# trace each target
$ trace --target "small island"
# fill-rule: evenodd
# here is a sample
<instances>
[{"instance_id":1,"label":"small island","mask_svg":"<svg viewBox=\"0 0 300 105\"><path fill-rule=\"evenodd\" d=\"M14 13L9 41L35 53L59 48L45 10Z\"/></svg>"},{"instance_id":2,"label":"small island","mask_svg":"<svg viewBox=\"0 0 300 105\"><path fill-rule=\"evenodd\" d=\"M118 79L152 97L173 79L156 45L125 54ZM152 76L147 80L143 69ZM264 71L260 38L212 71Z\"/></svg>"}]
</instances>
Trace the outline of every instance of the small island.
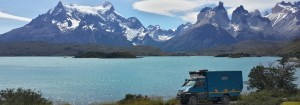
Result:
<instances>
[{"instance_id":1,"label":"small island","mask_svg":"<svg viewBox=\"0 0 300 105\"><path fill-rule=\"evenodd\" d=\"M247 53L234 53L230 54L221 54L214 56L217 57L227 57L234 58L247 57L251 57L251 55Z\"/></svg>"},{"instance_id":2,"label":"small island","mask_svg":"<svg viewBox=\"0 0 300 105\"><path fill-rule=\"evenodd\" d=\"M84 52L86 53L82 53L80 54L75 56L74 58L136 58L138 57L130 53L126 52L115 52L111 53L97 52Z\"/></svg>"}]
</instances>

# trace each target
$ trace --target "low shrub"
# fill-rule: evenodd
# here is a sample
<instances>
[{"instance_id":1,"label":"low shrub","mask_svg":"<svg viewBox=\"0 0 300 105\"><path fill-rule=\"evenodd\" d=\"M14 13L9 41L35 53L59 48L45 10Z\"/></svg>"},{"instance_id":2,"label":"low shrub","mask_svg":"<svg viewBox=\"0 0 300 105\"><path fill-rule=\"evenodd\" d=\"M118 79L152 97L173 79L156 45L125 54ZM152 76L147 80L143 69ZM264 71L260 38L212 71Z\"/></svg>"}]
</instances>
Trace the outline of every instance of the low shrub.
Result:
<instances>
[{"instance_id":1,"label":"low shrub","mask_svg":"<svg viewBox=\"0 0 300 105\"><path fill-rule=\"evenodd\" d=\"M284 102L300 102L300 95L298 91L298 94L292 95L289 94L283 91L274 91L262 90L264 91L260 91L244 95L241 95L240 98L235 105L280 105Z\"/></svg>"},{"instance_id":2,"label":"low shrub","mask_svg":"<svg viewBox=\"0 0 300 105\"><path fill-rule=\"evenodd\" d=\"M42 93L39 91L37 91L29 89L17 88L19 89L11 89L1 90L0 93L0 105L51 105L52 103L52 102L42 97Z\"/></svg>"},{"instance_id":3,"label":"low shrub","mask_svg":"<svg viewBox=\"0 0 300 105\"><path fill-rule=\"evenodd\" d=\"M171 99L165 102L164 105L180 105L180 101L178 99L172 98L174 99Z\"/></svg>"},{"instance_id":4,"label":"low shrub","mask_svg":"<svg viewBox=\"0 0 300 105\"><path fill-rule=\"evenodd\" d=\"M175 99L171 99L165 102L164 101L161 97L149 97L145 95L146 96L141 95L127 94L126 93L125 98L124 98L119 101L115 103L103 103L98 105L179 105L180 102L179 101Z\"/></svg>"}]
</instances>

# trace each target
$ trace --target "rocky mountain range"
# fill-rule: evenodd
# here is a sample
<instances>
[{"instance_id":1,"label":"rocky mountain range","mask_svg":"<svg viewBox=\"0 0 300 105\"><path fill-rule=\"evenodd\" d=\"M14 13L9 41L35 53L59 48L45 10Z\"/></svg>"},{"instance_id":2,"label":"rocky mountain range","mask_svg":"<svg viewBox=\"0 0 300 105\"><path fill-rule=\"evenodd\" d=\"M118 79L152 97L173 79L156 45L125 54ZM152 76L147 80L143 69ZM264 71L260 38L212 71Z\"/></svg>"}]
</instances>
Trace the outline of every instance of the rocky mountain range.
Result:
<instances>
[{"instance_id":1,"label":"rocky mountain range","mask_svg":"<svg viewBox=\"0 0 300 105\"><path fill-rule=\"evenodd\" d=\"M290 3L283 2L279 3L272 9L272 13L271 13L263 17L258 9L252 12L246 11L242 5L238 7L234 10L230 20L223 3L219 1L219 5L213 8L207 7L203 8L200 12L197 17L197 22L190 28L186 31L180 35L174 37L166 42L162 48L168 51L200 51L200 50L218 46L228 45L232 45L238 43L246 41L280 41L294 39L300 36L300 27L299 20L300 16L299 13L300 5L299 7L300 2Z\"/></svg>"},{"instance_id":2,"label":"rocky mountain range","mask_svg":"<svg viewBox=\"0 0 300 105\"><path fill-rule=\"evenodd\" d=\"M266 16L271 22L273 28L286 37L290 38L297 37L300 35L300 1L294 3L281 1L283 2L276 4L277 5L273 8L272 9L272 13Z\"/></svg>"},{"instance_id":3,"label":"rocky mountain range","mask_svg":"<svg viewBox=\"0 0 300 105\"><path fill-rule=\"evenodd\" d=\"M233 12L230 19L222 1L215 8L206 7L201 10L197 17L197 22L193 24L191 23L181 24L176 30L168 29L161 29L159 25L152 25L145 27L136 17L125 18L116 12L112 4L108 2L106 2L99 6L82 6L74 4L66 5L61 2L58 2L57 6L45 13L40 15L25 26L21 27L0 35L0 42L13 42L34 41L38 41L54 43L67 43L88 44L92 43L96 44L118 46L127 46L146 45L158 47L166 51L182 51L186 52L193 51L197 51L222 45L230 45L250 40L273 41L279 41L293 39L300 36L300 2L290 3L292 2L282 2L278 3L272 8L272 12L266 16L262 16L259 10L249 12L242 6L237 7Z\"/></svg>"},{"instance_id":4,"label":"rocky mountain range","mask_svg":"<svg viewBox=\"0 0 300 105\"><path fill-rule=\"evenodd\" d=\"M83 44L94 43L106 45L123 46L130 46L143 44L144 45L148 44L144 41L147 35L151 37L156 42L164 41L169 39L175 35L175 31L171 30L165 30L161 29L158 25L145 28L141 22L135 17L125 18L118 14L111 3L106 2L99 6L92 7L88 6L81 6L74 4L66 5L61 2L59 2L56 7L48 11L47 13L40 15L29 23L21 28L15 29L0 36L0 41L5 42L32 41L41 41L57 43L79 43Z\"/></svg>"}]
</instances>

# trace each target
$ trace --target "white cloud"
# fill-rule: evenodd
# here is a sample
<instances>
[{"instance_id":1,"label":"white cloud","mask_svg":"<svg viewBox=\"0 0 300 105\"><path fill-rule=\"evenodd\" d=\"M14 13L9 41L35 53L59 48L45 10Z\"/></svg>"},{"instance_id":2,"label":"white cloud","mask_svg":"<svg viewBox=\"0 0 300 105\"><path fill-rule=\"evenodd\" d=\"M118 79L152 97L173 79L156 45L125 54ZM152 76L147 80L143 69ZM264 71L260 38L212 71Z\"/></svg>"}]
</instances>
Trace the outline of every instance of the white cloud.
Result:
<instances>
[{"instance_id":1,"label":"white cloud","mask_svg":"<svg viewBox=\"0 0 300 105\"><path fill-rule=\"evenodd\" d=\"M197 15L200 13L198 12L187 12L189 13L184 14L186 15L180 16L181 19L187 22L190 22L195 23L197 20Z\"/></svg>"},{"instance_id":2,"label":"white cloud","mask_svg":"<svg viewBox=\"0 0 300 105\"><path fill-rule=\"evenodd\" d=\"M208 5L214 4L217 5L219 1L220 1L224 2L224 6L228 9L228 14L232 14L233 10L237 7L241 5L243 5L245 9L249 11L253 11L256 9L261 10L259 11L264 11L273 7L274 7L276 3L283 1L281 0L141 0L139 1L138 1L133 4L133 8L140 11L151 13L168 16L173 17L180 17L182 20L191 22L195 22L196 17L193 18L192 16L198 16L194 14L198 14L201 9ZM299 0L283 0L287 2L289 1L292 2Z\"/></svg>"},{"instance_id":3,"label":"white cloud","mask_svg":"<svg viewBox=\"0 0 300 105\"><path fill-rule=\"evenodd\" d=\"M182 12L191 11L196 8L200 6L198 5L204 4L203 0L202 1L200 0L141 0L137 2L136 1L133 5L133 8L141 11L151 13L163 15L168 16L175 16L176 14L177 13Z\"/></svg>"},{"instance_id":4,"label":"white cloud","mask_svg":"<svg viewBox=\"0 0 300 105\"><path fill-rule=\"evenodd\" d=\"M10 19L20 21L26 22L30 22L32 19L18 16L13 15L6 13L0 11L0 18Z\"/></svg>"}]
</instances>

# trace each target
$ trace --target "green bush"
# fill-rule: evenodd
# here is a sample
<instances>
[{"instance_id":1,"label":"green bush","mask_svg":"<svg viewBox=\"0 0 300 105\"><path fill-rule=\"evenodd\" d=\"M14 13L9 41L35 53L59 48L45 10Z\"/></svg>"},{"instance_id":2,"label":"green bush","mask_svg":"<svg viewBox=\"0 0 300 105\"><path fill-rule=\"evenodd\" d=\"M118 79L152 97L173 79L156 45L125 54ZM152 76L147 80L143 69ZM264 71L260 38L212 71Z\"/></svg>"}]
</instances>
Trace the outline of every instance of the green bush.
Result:
<instances>
[{"instance_id":1,"label":"green bush","mask_svg":"<svg viewBox=\"0 0 300 105\"><path fill-rule=\"evenodd\" d=\"M237 105L280 105L281 103L280 98L276 97L271 97L273 96L272 92L266 91L261 91L259 92L251 93L247 95L242 95Z\"/></svg>"},{"instance_id":2,"label":"green bush","mask_svg":"<svg viewBox=\"0 0 300 105\"><path fill-rule=\"evenodd\" d=\"M165 102L164 101L161 97L150 97L141 95L127 94L126 93L125 98L124 98L119 101L115 103L103 103L98 105L177 105L181 103L179 101L175 99L171 99Z\"/></svg>"},{"instance_id":3,"label":"green bush","mask_svg":"<svg viewBox=\"0 0 300 105\"><path fill-rule=\"evenodd\" d=\"M167 101L166 102L164 105L180 105L180 101L179 100L174 98L175 99L171 99Z\"/></svg>"},{"instance_id":4,"label":"green bush","mask_svg":"<svg viewBox=\"0 0 300 105\"><path fill-rule=\"evenodd\" d=\"M235 105L280 105L284 102L300 102L300 96L299 92L294 95L292 95L283 91L275 91L263 90L261 91L260 91L244 95L241 95L240 98Z\"/></svg>"},{"instance_id":5,"label":"green bush","mask_svg":"<svg viewBox=\"0 0 300 105\"><path fill-rule=\"evenodd\" d=\"M300 90L299 88L297 94L291 97L288 97L287 100L290 101L296 102L300 102Z\"/></svg>"},{"instance_id":6,"label":"green bush","mask_svg":"<svg viewBox=\"0 0 300 105\"><path fill-rule=\"evenodd\" d=\"M1 90L0 93L0 105L51 105L52 103L52 102L44 98L42 98L42 93L39 91L37 91L29 89L17 88L19 89L11 89Z\"/></svg>"},{"instance_id":7,"label":"green bush","mask_svg":"<svg viewBox=\"0 0 300 105\"><path fill-rule=\"evenodd\" d=\"M296 78L295 75L296 70L294 65L293 65L289 62L287 57L283 57L280 61L279 59L279 64L278 66L274 66L270 65L269 67L266 67L262 65L257 66L253 68L252 69L249 74L248 76L249 78L249 87L255 89L259 90L257 91L264 90L274 90L274 91L278 90L287 92L290 94L294 94L297 88L297 84L296 84L293 82L297 80L297 76Z\"/></svg>"}]
</instances>

